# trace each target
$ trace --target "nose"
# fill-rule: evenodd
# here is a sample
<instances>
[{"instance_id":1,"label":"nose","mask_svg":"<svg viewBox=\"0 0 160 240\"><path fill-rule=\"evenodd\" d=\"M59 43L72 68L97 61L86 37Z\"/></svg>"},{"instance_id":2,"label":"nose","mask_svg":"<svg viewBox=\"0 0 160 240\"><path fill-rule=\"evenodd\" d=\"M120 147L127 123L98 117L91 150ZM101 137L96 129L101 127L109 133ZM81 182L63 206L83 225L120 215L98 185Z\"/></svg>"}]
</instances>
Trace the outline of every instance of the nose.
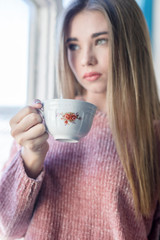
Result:
<instances>
[{"instance_id":1,"label":"nose","mask_svg":"<svg viewBox=\"0 0 160 240\"><path fill-rule=\"evenodd\" d=\"M89 65L93 66L97 64L97 61L96 54L95 54L93 49L91 48L87 48L83 50L81 61L82 66L89 66Z\"/></svg>"}]
</instances>

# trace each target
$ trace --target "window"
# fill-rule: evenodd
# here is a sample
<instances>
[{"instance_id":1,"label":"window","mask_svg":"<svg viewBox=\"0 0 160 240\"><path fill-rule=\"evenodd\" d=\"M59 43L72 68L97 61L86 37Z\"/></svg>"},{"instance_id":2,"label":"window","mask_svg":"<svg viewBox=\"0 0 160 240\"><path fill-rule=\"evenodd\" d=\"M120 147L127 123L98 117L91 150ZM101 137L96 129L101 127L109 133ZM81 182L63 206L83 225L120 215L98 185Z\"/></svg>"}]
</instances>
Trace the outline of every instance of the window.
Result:
<instances>
[{"instance_id":1,"label":"window","mask_svg":"<svg viewBox=\"0 0 160 240\"><path fill-rule=\"evenodd\" d=\"M147 22L148 28L150 33L151 39L152 37L152 10L153 0L136 0L142 10Z\"/></svg>"},{"instance_id":2,"label":"window","mask_svg":"<svg viewBox=\"0 0 160 240\"><path fill-rule=\"evenodd\" d=\"M0 42L0 64L1 68L0 73L1 84L0 93L0 105L20 105L25 104L26 100L26 92L28 60L28 43L29 21L29 9L27 4L22 0L6 0L4 1L0 1L0 31L1 35Z\"/></svg>"},{"instance_id":3,"label":"window","mask_svg":"<svg viewBox=\"0 0 160 240\"><path fill-rule=\"evenodd\" d=\"M0 52L1 50L0 61L1 66L0 73L1 84L0 93L0 143L2 147L0 149L0 169L1 169L9 154L9 150L12 142L12 138L10 134L9 120L19 109L27 103L31 103L35 97L42 99L54 97L56 96L56 90L54 80L54 64L55 58L54 54L55 48L55 30L56 18L62 7L61 1L47 0L6 0L4 1L0 1L0 26L1 36L0 43Z\"/></svg>"},{"instance_id":4,"label":"window","mask_svg":"<svg viewBox=\"0 0 160 240\"><path fill-rule=\"evenodd\" d=\"M8 157L9 153L10 146L12 142L12 138L10 135L9 119L17 112L19 108L26 104L27 94L27 88L28 66L28 56L29 22L30 10L28 5L22 0L6 0L4 1L0 1L0 32L1 36L0 41L0 80L1 84L0 91L0 152L0 169Z\"/></svg>"},{"instance_id":5,"label":"window","mask_svg":"<svg viewBox=\"0 0 160 240\"><path fill-rule=\"evenodd\" d=\"M64 8L68 6L68 4L73 0L63 0L62 3L63 1L63 6Z\"/></svg>"}]
</instances>

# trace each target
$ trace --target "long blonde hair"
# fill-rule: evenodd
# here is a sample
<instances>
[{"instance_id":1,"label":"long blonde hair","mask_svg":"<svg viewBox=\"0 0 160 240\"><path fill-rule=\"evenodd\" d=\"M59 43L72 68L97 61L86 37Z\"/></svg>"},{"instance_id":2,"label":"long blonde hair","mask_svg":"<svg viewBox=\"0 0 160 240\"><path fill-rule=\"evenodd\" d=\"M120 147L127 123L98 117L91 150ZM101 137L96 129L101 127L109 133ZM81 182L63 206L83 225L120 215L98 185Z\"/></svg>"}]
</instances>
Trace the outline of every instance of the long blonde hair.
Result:
<instances>
[{"instance_id":1,"label":"long blonde hair","mask_svg":"<svg viewBox=\"0 0 160 240\"><path fill-rule=\"evenodd\" d=\"M107 82L107 107L110 124L117 149L132 190L136 211L145 216L149 216L158 197L160 201L160 168L158 163L157 148L157 137L155 133L154 120L160 120L160 108L158 95L152 60L150 41L148 30L143 14L137 4L134 0L75 0L66 11L64 15L61 34L58 68L58 73L63 97L68 98L74 98L76 94L82 94L82 88L77 82L69 66L67 58L67 54L65 46L65 39L70 21L76 14L84 9L101 11L109 21L112 31L112 36L111 49L112 53L111 60L111 65Z\"/></svg>"}]
</instances>

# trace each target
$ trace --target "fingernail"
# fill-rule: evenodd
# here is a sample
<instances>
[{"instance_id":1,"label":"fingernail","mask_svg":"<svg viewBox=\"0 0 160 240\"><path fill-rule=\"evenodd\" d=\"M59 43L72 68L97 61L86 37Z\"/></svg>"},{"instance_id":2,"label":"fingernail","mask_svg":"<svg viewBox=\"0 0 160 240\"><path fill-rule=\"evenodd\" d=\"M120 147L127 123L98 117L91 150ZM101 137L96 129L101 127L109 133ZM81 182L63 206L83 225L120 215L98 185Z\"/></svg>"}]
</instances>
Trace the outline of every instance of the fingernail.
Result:
<instances>
[{"instance_id":1,"label":"fingernail","mask_svg":"<svg viewBox=\"0 0 160 240\"><path fill-rule=\"evenodd\" d=\"M42 102L38 99L34 99L33 103L36 104L42 104Z\"/></svg>"}]
</instances>

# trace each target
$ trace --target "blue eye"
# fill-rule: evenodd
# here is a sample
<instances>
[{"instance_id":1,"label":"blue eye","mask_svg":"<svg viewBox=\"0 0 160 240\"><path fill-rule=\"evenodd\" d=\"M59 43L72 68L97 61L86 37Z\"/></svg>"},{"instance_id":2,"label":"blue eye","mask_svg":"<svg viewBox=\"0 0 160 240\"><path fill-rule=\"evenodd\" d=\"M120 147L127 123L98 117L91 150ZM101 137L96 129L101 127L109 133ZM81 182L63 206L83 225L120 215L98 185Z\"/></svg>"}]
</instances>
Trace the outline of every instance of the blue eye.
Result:
<instances>
[{"instance_id":1,"label":"blue eye","mask_svg":"<svg viewBox=\"0 0 160 240\"><path fill-rule=\"evenodd\" d=\"M76 44L69 44L68 47L71 51L75 51L79 49L79 46Z\"/></svg>"},{"instance_id":2,"label":"blue eye","mask_svg":"<svg viewBox=\"0 0 160 240\"><path fill-rule=\"evenodd\" d=\"M96 45L103 45L107 43L108 41L108 39L97 39L96 41Z\"/></svg>"}]
</instances>

